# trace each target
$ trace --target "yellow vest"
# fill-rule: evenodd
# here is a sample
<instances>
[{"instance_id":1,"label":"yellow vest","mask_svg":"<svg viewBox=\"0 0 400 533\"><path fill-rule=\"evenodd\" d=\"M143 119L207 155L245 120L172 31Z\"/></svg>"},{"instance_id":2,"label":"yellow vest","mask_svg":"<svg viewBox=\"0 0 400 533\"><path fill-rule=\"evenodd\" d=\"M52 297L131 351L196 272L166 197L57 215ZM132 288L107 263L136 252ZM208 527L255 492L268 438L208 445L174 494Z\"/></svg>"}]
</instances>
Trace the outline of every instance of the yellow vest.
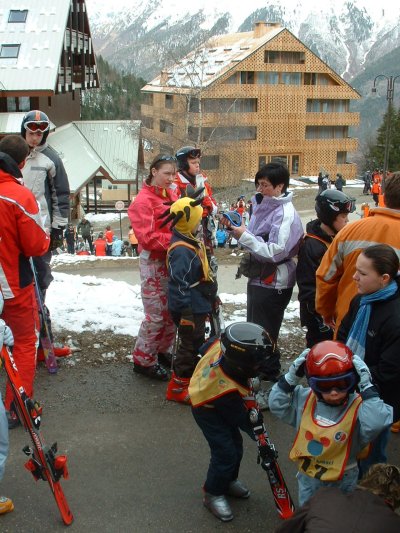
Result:
<instances>
[{"instance_id":1,"label":"yellow vest","mask_svg":"<svg viewBox=\"0 0 400 533\"><path fill-rule=\"evenodd\" d=\"M353 432L357 417L357 413L362 400L359 395L355 396L341 419L332 426L322 426L315 420L314 415L317 398L311 391L304 406L299 429L289 455L290 459L298 464L299 471L311 477L325 481L336 481L342 478L350 452Z\"/></svg>"},{"instance_id":2,"label":"yellow vest","mask_svg":"<svg viewBox=\"0 0 400 533\"><path fill-rule=\"evenodd\" d=\"M201 281L213 281L212 274L210 270L205 247L204 243L198 240L199 248L185 241L176 241L168 248L167 255L167 268L169 261L169 255L172 250L179 246L184 246L194 251L201 261L203 273L203 277Z\"/></svg>"},{"instance_id":3,"label":"yellow vest","mask_svg":"<svg viewBox=\"0 0 400 533\"><path fill-rule=\"evenodd\" d=\"M225 374L219 365L219 361L221 354L221 348L218 338L210 347L205 355L200 360L195 369L189 385L189 393L192 406L197 407L208 403L219 397L231 392L236 391L243 397L249 396L250 388L241 385Z\"/></svg>"}]
</instances>

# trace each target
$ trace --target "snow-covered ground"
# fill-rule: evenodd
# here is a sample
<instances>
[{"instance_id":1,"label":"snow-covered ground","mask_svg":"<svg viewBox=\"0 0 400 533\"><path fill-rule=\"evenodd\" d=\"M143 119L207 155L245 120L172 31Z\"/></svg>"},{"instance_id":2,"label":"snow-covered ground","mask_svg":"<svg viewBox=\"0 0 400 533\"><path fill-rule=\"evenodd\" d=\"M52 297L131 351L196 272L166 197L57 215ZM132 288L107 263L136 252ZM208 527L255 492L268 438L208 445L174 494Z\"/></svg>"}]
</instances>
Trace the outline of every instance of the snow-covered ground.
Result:
<instances>
[{"instance_id":1,"label":"snow-covered ground","mask_svg":"<svg viewBox=\"0 0 400 533\"><path fill-rule=\"evenodd\" d=\"M53 327L55 331L62 329L78 333L90 330L94 332L110 330L117 334L136 336L143 316L143 308L140 293L140 285L131 285L126 282L76 274L70 274L53 271L54 280L46 293L46 302L51 312ZM235 294L223 293L219 295L224 304L235 304L228 307L233 310L224 317L227 324L237 321L246 320L246 294ZM99 259L92 256L76 256L68 254L61 254L53 258L53 264L63 264L80 263ZM290 321L298 315L298 301L290 303L286 313L281 334L286 334L293 330ZM117 261L121 258L103 257L101 261Z\"/></svg>"}]
</instances>

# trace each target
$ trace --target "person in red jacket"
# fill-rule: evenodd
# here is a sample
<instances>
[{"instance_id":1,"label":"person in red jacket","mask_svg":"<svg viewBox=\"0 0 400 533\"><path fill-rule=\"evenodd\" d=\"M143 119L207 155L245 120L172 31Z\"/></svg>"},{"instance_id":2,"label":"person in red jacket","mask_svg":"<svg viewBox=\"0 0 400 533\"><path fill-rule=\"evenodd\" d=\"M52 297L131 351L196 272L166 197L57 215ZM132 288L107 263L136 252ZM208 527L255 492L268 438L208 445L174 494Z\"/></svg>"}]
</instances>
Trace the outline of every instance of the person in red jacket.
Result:
<instances>
[{"instance_id":1,"label":"person in red jacket","mask_svg":"<svg viewBox=\"0 0 400 533\"><path fill-rule=\"evenodd\" d=\"M167 294L168 280L168 272L166 262L167 251L170 243L172 233L169 224L162 227L163 220L159 217L166 212L166 202L174 202L177 198L177 194L172 186L176 170L176 160L173 156L160 154L151 162L149 174L136 198L131 204L128 210L128 215L139 244L141 289L145 317L140 327L133 353L134 371L152 378L164 381L168 379L167 370L159 363L168 361L170 352L174 341L176 329L168 308Z\"/></svg>"},{"instance_id":2,"label":"person in red jacket","mask_svg":"<svg viewBox=\"0 0 400 533\"><path fill-rule=\"evenodd\" d=\"M106 254L107 256L111 256L112 254L112 246L114 234L113 230L112 230L110 225L108 225L107 224L105 233L106 247Z\"/></svg>"},{"instance_id":3,"label":"person in red jacket","mask_svg":"<svg viewBox=\"0 0 400 533\"><path fill-rule=\"evenodd\" d=\"M94 242L95 254L97 256L105 256L108 254L106 253L107 243L102 232L100 232L97 238Z\"/></svg>"},{"instance_id":4,"label":"person in red jacket","mask_svg":"<svg viewBox=\"0 0 400 533\"><path fill-rule=\"evenodd\" d=\"M0 142L0 262L2 273L0 280L0 287L4 300L4 308L1 317L12 330L15 342L13 356L28 396L32 397L36 362L36 353L37 333L40 329L38 313L33 284L33 275L29 261L29 256L40 256L46 253L49 247L50 239L43 226L38 203L31 191L23 186L21 170L30 148L21 136L10 135L3 138ZM12 393L8 384L4 403L8 414L10 428L15 427L20 423L12 406Z\"/></svg>"}]
</instances>

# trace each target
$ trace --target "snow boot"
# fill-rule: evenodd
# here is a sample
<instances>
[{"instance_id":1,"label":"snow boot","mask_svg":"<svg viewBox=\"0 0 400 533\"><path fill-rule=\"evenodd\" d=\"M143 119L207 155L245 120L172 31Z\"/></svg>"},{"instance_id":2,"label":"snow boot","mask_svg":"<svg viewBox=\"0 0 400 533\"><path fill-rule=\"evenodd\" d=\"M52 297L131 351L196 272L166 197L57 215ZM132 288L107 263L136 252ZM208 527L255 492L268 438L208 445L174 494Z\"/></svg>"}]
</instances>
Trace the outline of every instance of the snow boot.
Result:
<instances>
[{"instance_id":1,"label":"snow boot","mask_svg":"<svg viewBox=\"0 0 400 533\"><path fill-rule=\"evenodd\" d=\"M174 401L179 403L183 403L189 405L191 404L188 389L190 378L186 378L178 377L174 372L168 384L166 395L166 399L170 401Z\"/></svg>"}]
</instances>

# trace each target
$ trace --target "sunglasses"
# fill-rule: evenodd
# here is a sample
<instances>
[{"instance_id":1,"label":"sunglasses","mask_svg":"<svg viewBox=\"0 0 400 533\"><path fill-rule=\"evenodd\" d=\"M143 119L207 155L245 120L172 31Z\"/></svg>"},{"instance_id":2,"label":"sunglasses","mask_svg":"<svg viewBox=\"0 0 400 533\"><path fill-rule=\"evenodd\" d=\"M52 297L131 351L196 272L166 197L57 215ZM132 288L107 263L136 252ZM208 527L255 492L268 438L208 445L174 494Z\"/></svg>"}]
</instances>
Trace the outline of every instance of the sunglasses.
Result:
<instances>
[{"instance_id":1,"label":"sunglasses","mask_svg":"<svg viewBox=\"0 0 400 533\"><path fill-rule=\"evenodd\" d=\"M321 393L329 393L333 388L341 392L347 392L351 390L356 384L357 379L354 372L350 372L337 378L328 377L326 378L314 377L312 376L308 378L309 386L315 391Z\"/></svg>"},{"instance_id":2,"label":"sunglasses","mask_svg":"<svg viewBox=\"0 0 400 533\"><path fill-rule=\"evenodd\" d=\"M175 164L177 163L177 159L173 156L166 155L162 155L158 157L157 158L157 159L152 162L151 167L151 168L155 167L156 164L163 161L167 162L171 162Z\"/></svg>"},{"instance_id":3,"label":"sunglasses","mask_svg":"<svg viewBox=\"0 0 400 533\"><path fill-rule=\"evenodd\" d=\"M43 133L47 131L51 125L47 122L35 122L31 121L24 124L25 129L30 132L33 133L39 132Z\"/></svg>"}]
</instances>

